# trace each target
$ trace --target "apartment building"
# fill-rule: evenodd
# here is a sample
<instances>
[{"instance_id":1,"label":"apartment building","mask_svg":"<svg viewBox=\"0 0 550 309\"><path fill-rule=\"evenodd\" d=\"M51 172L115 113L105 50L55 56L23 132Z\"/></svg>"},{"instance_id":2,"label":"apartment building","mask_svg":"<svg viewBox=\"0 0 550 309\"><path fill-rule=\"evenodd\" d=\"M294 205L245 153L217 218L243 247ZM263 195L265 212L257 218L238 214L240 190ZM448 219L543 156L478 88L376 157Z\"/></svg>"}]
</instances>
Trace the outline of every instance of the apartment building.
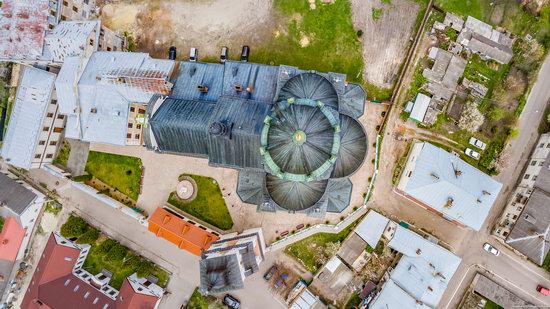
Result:
<instances>
[{"instance_id":1,"label":"apartment building","mask_svg":"<svg viewBox=\"0 0 550 309\"><path fill-rule=\"evenodd\" d=\"M69 20L75 21L82 20L87 20L96 17L97 8L95 0L60 0L60 21Z\"/></svg>"}]
</instances>

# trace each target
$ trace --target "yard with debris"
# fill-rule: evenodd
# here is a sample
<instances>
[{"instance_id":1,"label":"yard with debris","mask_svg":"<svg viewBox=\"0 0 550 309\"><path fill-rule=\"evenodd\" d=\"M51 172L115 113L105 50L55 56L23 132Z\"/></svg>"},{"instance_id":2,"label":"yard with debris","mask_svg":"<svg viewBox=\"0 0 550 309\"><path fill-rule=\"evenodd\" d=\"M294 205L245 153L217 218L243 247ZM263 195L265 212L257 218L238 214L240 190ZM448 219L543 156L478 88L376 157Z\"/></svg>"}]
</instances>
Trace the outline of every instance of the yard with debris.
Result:
<instances>
[{"instance_id":1,"label":"yard with debris","mask_svg":"<svg viewBox=\"0 0 550 309\"><path fill-rule=\"evenodd\" d=\"M353 21L355 28L362 33L361 39L363 47L363 57L365 61L363 73L369 98L377 100L388 100L391 96L393 87L397 79L415 31L416 25L425 12L426 6L426 1L400 0L378 0L370 1L352 0Z\"/></svg>"}]
</instances>

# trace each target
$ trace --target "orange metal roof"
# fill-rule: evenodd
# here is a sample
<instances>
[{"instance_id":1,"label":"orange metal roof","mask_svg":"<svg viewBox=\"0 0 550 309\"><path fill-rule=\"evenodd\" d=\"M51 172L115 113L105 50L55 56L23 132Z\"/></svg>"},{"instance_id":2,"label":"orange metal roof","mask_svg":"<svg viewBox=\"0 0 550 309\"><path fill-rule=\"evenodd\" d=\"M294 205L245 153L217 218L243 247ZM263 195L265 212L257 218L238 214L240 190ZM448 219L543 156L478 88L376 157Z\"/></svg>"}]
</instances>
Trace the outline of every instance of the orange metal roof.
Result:
<instances>
[{"instance_id":1,"label":"orange metal roof","mask_svg":"<svg viewBox=\"0 0 550 309\"><path fill-rule=\"evenodd\" d=\"M161 237L177 245L180 249L184 249L200 257L202 251L208 249L211 243L219 239L219 237L188 222L162 208L157 208L155 212L150 216L149 221L148 229L159 237Z\"/></svg>"},{"instance_id":2,"label":"orange metal roof","mask_svg":"<svg viewBox=\"0 0 550 309\"><path fill-rule=\"evenodd\" d=\"M21 245L25 235L25 231L18 223L13 217L7 217L4 224L3 228L0 234L0 259L12 261L15 261Z\"/></svg>"}]
</instances>

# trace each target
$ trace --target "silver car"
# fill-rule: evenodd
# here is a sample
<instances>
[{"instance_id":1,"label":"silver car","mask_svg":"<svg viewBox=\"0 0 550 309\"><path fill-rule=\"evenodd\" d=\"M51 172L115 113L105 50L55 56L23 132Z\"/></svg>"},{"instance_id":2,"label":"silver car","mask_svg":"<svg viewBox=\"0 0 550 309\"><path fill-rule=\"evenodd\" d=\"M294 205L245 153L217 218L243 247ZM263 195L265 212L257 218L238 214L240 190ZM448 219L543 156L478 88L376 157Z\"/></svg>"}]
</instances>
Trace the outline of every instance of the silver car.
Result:
<instances>
[{"instance_id":1,"label":"silver car","mask_svg":"<svg viewBox=\"0 0 550 309\"><path fill-rule=\"evenodd\" d=\"M480 154L472 149L470 148L466 148L464 152L466 155L476 160L479 160L480 158Z\"/></svg>"},{"instance_id":2,"label":"silver car","mask_svg":"<svg viewBox=\"0 0 550 309\"><path fill-rule=\"evenodd\" d=\"M496 256L499 256L500 253L499 250L494 247L488 243L486 243L483 245L483 249L489 253L490 253Z\"/></svg>"},{"instance_id":3,"label":"silver car","mask_svg":"<svg viewBox=\"0 0 550 309\"><path fill-rule=\"evenodd\" d=\"M469 140L469 144L470 144L482 150L483 152L486 149L487 145L487 144L478 139L474 137L471 137Z\"/></svg>"}]
</instances>

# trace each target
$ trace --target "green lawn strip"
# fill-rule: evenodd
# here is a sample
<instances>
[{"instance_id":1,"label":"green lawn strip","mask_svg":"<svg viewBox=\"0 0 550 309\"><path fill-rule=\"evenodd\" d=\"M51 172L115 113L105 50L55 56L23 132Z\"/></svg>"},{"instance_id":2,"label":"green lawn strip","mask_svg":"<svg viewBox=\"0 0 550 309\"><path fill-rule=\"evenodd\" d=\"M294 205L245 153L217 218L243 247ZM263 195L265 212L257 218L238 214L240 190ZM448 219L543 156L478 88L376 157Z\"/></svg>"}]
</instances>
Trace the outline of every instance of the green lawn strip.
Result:
<instances>
[{"instance_id":1,"label":"green lawn strip","mask_svg":"<svg viewBox=\"0 0 550 309\"><path fill-rule=\"evenodd\" d=\"M315 254L311 248L312 246L319 247L319 246L324 247L329 243L343 242L355 226L358 220L337 234L325 233L318 233L308 237L286 247L284 252L295 258L303 264L309 272L315 273L322 265L317 262Z\"/></svg>"},{"instance_id":2,"label":"green lawn strip","mask_svg":"<svg viewBox=\"0 0 550 309\"><path fill-rule=\"evenodd\" d=\"M193 216L223 230L227 230L232 228L233 222L218 184L213 178L202 176L185 174L180 176L188 176L194 179L197 185L197 195L195 199L186 203L181 201L177 196L175 192L171 193L168 199L168 203Z\"/></svg>"},{"instance_id":3,"label":"green lawn strip","mask_svg":"<svg viewBox=\"0 0 550 309\"><path fill-rule=\"evenodd\" d=\"M358 293L353 293L351 297L348 300L344 308L347 309L353 309L358 308L360 303L361 303L361 298L360 298Z\"/></svg>"},{"instance_id":4,"label":"green lawn strip","mask_svg":"<svg viewBox=\"0 0 550 309\"><path fill-rule=\"evenodd\" d=\"M123 282L126 278L134 273L139 277L146 277L152 275L159 279L157 284L162 287L166 287L169 277L168 273L144 258L136 255L126 247L114 240L101 235L99 231L89 225L86 221L79 217L71 215L60 230L61 235L67 238L73 239L76 243L83 244L90 244L91 248L84 263L83 268L94 275L105 269L114 273L109 285L118 290L121 288Z\"/></svg>"},{"instance_id":5,"label":"green lawn strip","mask_svg":"<svg viewBox=\"0 0 550 309\"><path fill-rule=\"evenodd\" d=\"M385 88L376 86L368 83L364 83L363 85L367 93L367 97L371 100L378 101L386 101L390 100L393 93L394 88Z\"/></svg>"},{"instance_id":6,"label":"green lawn strip","mask_svg":"<svg viewBox=\"0 0 550 309\"><path fill-rule=\"evenodd\" d=\"M546 256L543 262L542 267L543 268L548 271L550 271L550 251Z\"/></svg>"},{"instance_id":7,"label":"green lawn strip","mask_svg":"<svg viewBox=\"0 0 550 309\"><path fill-rule=\"evenodd\" d=\"M0 216L0 231L1 233L4 225L5 220L4 217Z\"/></svg>"},{"instance_id":8,"label":"green lawn strip","mask_svg":"<svg viewBox=\"0 0 550 309\"><path fill-rule=\"evenodd\" d=\"M485 20L484 8L481 2L484 0L470 0L466 1L462 0L436 0L435 3L436 6L446 11L452 12L463 17L472 16L476 18L481 20Z\"/></svg>"},{"instance_id":9,"label":"green lawn strip","mask_svg":"<svg viewBox=\"0 0 550 309\"><path fill-rule=\"evenodd\" d=\"M90 150L85 170L90 174L134 200L138 200L141 175L141 168L142 164L141 159L134 157L120 155L93 151Z\"/></svg>"},{"instance_id":10,"label":"green lawn strip","mask_svg":"<svg viewBox=\"0 0 550 309\"><path fill-rule=\"evenodd\" d=\"M208 309L208 305L209 303L206 297L204 297L199 291L197 287L192 294L186 306L186 309Z\"/></svg>"},{"instance_id":11,"label":"green lawn strip","mask_svg":"<svg viewBox=\"0 0 550 309\"><path fill-rule=\"evenodd\" d=\"M322 4L318 1L315 10L311 10L307 1L285 0L276 0L274 4L275 12L279 14L284 20L286 31L281 31L278 36L273 37L251 53L250 61L275 65L284 64L298 67L305 70L315 70L323 72L337 72L347 74L347 79L353 82L362 83L363 62L361 44L356 31L353 26L351 16L351 6L349 0L338 0L331 4ZM303 44L304 38L309 39L309 44Z\"/></svg>"},{"instance_id":12,"label":"green lawn strip","mask_svg":"<svg viewBox=\"0 0 550 309\"><path fill-rule=\"evenodd\" d=\"M504 308L500 306L492 301L488 299L485 300L487 301L484 307L484 309L502 309Z\"/></svg>"}]
</instances>

